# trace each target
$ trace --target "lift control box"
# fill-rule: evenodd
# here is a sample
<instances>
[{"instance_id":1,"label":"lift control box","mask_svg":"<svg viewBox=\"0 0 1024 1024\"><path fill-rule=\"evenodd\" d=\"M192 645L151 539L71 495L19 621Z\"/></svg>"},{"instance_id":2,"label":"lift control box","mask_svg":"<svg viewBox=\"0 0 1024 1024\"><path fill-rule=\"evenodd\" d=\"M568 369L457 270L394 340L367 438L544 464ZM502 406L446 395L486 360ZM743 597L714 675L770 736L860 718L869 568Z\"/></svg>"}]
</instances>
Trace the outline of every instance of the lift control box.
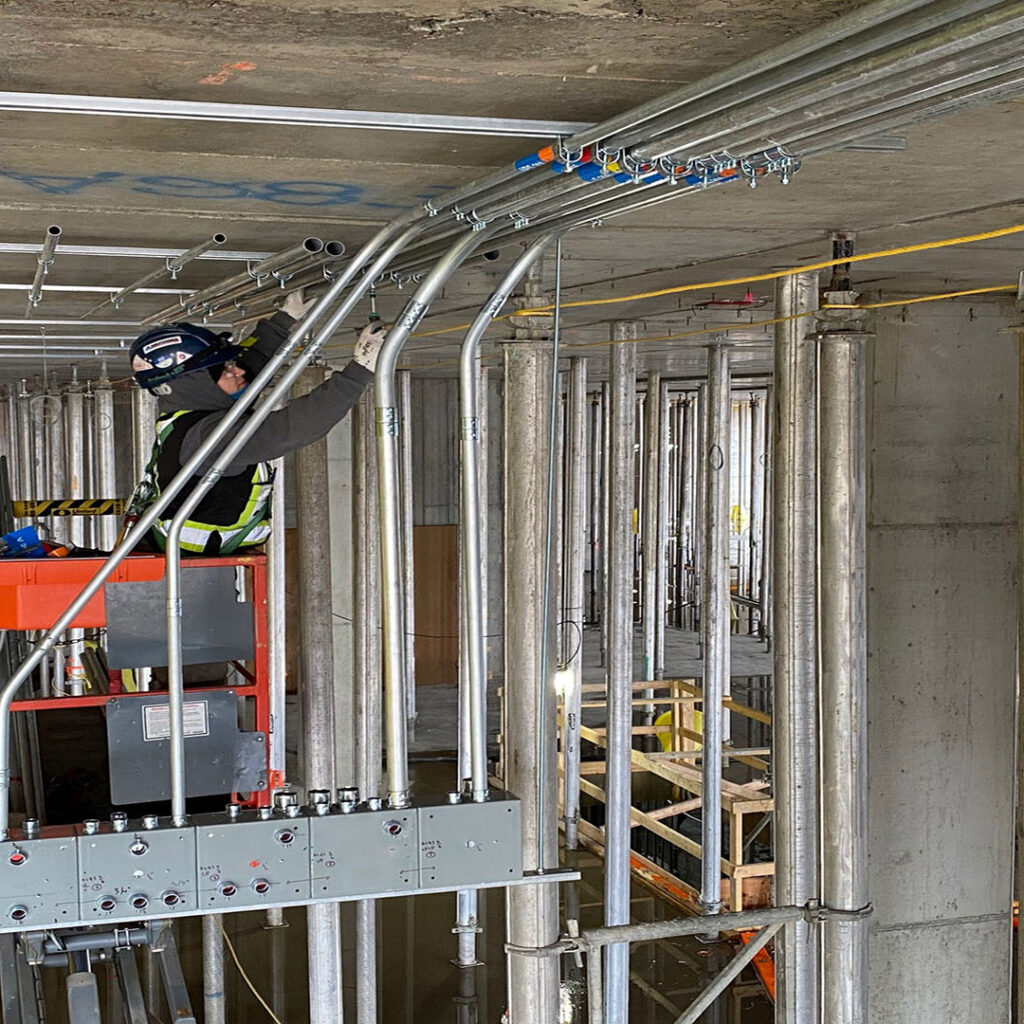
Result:
<instances>
[{"instance_id":1,"label":"lift control box","mask_svg":"<svg viewBox=\"0 0 1024 1024\"><path fill-rule=\"evenodd\" d=\"M78 828L78 860L81 889L81 916L87 920L122 919L128 917L143 919L174 914L193 914L197 911L195 830L190 827L161 826L156 818L147 818L139 830L129 830L125 816L115 816L114 824L91 822Z\"/></svg>"},{"instance_id":2,"label":"lift control box","mask_svg":"<svg viewBox=\"0 0 1024 1024\"><path fill-rule=\"evenodd\" d=\"M401 810L361 810L346 814L336 813L313 817L310 822L312 839L311 850L312 898L348 898L394 891L413 890L420 886L418 823L418 814L415 807Z\"/></svg>"},{"instance_id":3,"label":"lift control box","mask_svg":"<svg viewBox=\"0 0 1024 1024\"><path fill-rule=\"evenodd\" d=\"M238 810L235 814L219 813L196 816L198 881L201 908L222 910L287 902L309 901L310 897L309 832L310 819L302 816L289 817L271 812L270 807L257 810Z\"/></svg>"},{"instance_id":4,"label":"lift control box","mask_svg":"<svg viewBox=\"0 0 1024 1024\"><path fill-rule=\"evenodd\" d=\"M46 838L35 838L5 843L0 846L0 926L25 928L76 922L79 916L78 854L73 828L54 829Z\"/></svg>"}]
</instances>

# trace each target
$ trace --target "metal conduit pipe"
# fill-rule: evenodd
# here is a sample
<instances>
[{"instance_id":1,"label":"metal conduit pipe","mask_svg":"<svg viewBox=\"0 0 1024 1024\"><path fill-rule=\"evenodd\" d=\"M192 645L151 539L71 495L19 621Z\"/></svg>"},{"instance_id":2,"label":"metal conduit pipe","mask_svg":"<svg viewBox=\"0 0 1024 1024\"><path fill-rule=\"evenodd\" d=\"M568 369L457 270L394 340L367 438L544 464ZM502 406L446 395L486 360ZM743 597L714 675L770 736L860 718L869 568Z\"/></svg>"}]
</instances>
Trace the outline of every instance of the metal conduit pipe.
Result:
<instances>
[{"instance_id":1,"label":"metal conduit pipe","mask_svg":"<svg viewBox=\"0 0 1024 1024\"><path fill-rule=\"evenodd\" d=\"M93 390L94 405L93 410L95 453L93 461L95 476L93 489L96 493L92 496L106 499L116 497L115 428L113 391L111 383L104 370L103 376L97 381ZM97 532L96 546L104 550L111 550L116 542L118 527L116 519L111 516L100 517L95 527Z\"/></svg>"},{"instance_id":2,"label":"metal conduit pipe","mask_svg":"<svg viewBox=\"0 0 1024 1024\"><path fill-rule=\"evenodd\" d=\"M773 769L776 796L774 853L776 868L775 896L777 903L802 905L818 896L817 663L817 481L816 456L817 374L816 343L802 317L775 325L774 371L775 437L772 451L774 552L773 578L777 581L772 597L774 610L773 689ZM780 1024L816 1024L819 1018L817 931L807 921L796 921L775 946L779 962L777 1002ZM775 288L775 317L782 318L809 312L817 307L817 272L781 278Z\"/></svg>"},{"instance_id":3,"label":"metal conduit pipe","mask_svg":"<svg viewBox=\"0 0 1024 1024\"><path fill-rule=\"evenodd\" d=\"M277 307L287 293L305 286L320 283L330 283L330 277L324 273L328 265L335 266L341 261L346 247L339 241L328 241L319 252L306 254L291 263L247 283L243 283L201 304L204 317L210 317L222 313L229 316L232 310L244 309L247 313L259 309L267 313ZM200 309L191 300L186 300L189 313Z\"/></svg>"},{"instance_id":4,"label":"metal conduit pipe","mask_svg":"<svg viewBox=\"0 0 1024 1024\"><path fill-rule=\"evenodd\" d=\"M62 232L61 228L56 225L51 225L47 229L43 244L37 259L37 267L32 284L29 290L25 317L30 317L34 309L38 306L42 296L43 280L47 276L54 261L57 244Z\"/></svg>"},{"instance_id":5,"label":"metal conduit pipe","mask_svg":"<svg viewBox=\"0 0 1024 1024\"><path fill-rule=\"evenodd\" d=\"M488 230L468 233L454 245L429 273L388 335L378 358L375 386L380 502L380 536L384 646L385 730L387 741L387 782L389 806L400 808L408 805L409 795L406 719L406 674L403 581L401 558L401 531L398 435L399 431L395 387L396 362L401 349L446 281L473 249L488 237Z\"/></svg>"},{"instance_id":6,"label":"metal conduit pipe","mask_svg":"<svg viewBox=\"0 0 1024 1024\"><path fill-rule=\"evenodd\" d=\"M867 1012L867 919L855 915L869 912L867 828L867 759L866 521L865 348L868 335L855 330L819 333L819 445L818 449L820 528L820 665L822 897L824 907L850 915L827 918L824 926L822 989L823 1020L831 1024L861 1024Z\"/></svg>"},{"instance_id":7,"label":"metal conduit pipe","mask_svg":"<svg viewBox=\"0 0 1024 1024\"><path fill-rule=\"evenodd\" d=\"M705 468L703 564L701 583L701 628L704 665L702 685L702 727L701 905L706 914L717 914L721 906L721 792L723 739L726 733L724 699L729 693L730 668L729 513L731 395L730 390L729 344L717 341L708 346L707 400L705 414L705 441L702 459Z\"/></svg>"},{"instance_id":8,"label":"metal conduit pipe","mask_svg":"<svg viewBox=\"0 0 1024 1024\"><path fill-rule=\"evenodd\" d=\"M727 91L725 101L741 81L757 77L771 77L776 70L787 65L797 65L817 50L832 46L841 47L861 34L870 35L891 21L928 4L929 0L881 0L842 16L739 64L724 69L588 128L560 142L558 148L568 153L575 153L590 145L634 129L667 112L712 94ZM511 166L431 201L425 208L429 214L463 206L468 198L490 201L501 196L506 186L516 187L522 179L521 172Z\"/></svg>"},{"instance_id":9,"label":"metal conduit pipe","mask_svg":"<svg viewBox=\"0 0 1024 1024\"><path fill-rule=\"evenodd\" d=\"M852 116L839 125L801 138L794 138L789 144L803 159L840 148L857 139L872 136L879 131L907 127L919 123L966 111L993 101L1010 98L1020 93L1024 87L1024 75L1019 69L999 75L986 81L966 85L943 95L899 104L880 104L874 111Z\"/></svg>"},{"instance_id":10,"label":"metal conduit pipe","mask_svg":"<svg viewBox=\"0 0 1024 1024\"><path fill-rule=\"evenodd\" d=\"M568 634L563 671L567 676L563 691L563 814L566 848L575 850L578 844L580 743L582 696L583 631L586 619L584 585L586 559L589 548L590 529L587 520L587 420L588 408L586 359L574 356L570 360L567 425L568 429L567 449L567 546L566 575L568 579L566 620L575 627Z\"/></svg>"},{"instance_id":11,"label":"metal conduit pipe","mask_svg":"<svg viewBox=\"0 0 1024 1024\"><path fill-rule=\"evenodd\" d=\"M802 109L807 118L818 118L817 103L849 104L849 92L883 95L895 79L902 89L903 75L916 80L923 72L925 81L939 79L948 69L929 71L927 66L943 57L962 57L950 66L961 66L980 55L965 48L996 41L1020 21L1020 12L1012 5L987 2L975 2L972 7L983 12L970 19L964 17L972 11L954 0L948 0L916 13L913 29L902 30L892 27L891 33L898 45L887 47L871 45L871 51L853 60L845 52L837 59L836 50L818 54L811 79L801 66L795 83L763 89L763 80L753 80L746 88L756 95L744 102L744 89L738 89L729 108L702 117L699 107L682 125L672 128L666 123L651 126L653 131L630 152L634 159L644 162L733 145L730 140L715 142L721 135L741 131L760 125L759 139L769 135L776 140L775 121L782 115Z\"/></svg>"},{"instance_id":12,"label":"metal conduit pipe","mask_svg":"<svg viewBox=\"0 0 1024 1024\"><path fill-rule=\"evenodd\" d=\"M105 308L109 304L116 310L120 308L126 298L133 293L168 274L175 280L181 269L195 259L214 248L221 246L226 242L228 236L218 232L209 239L197 245L178 256L165 259L165 265L141 277L82 314L83 319L90 316Z\"/></svg>"},{"instance_id":13,"label":"metal conduit pipe","mask_svg":"<svg viewBox=\"0 0 1024 1024\"><path fill-rule=\"evenodd\" d=\"M260 404L198 482L175 514L167 533L166 568L168 623L168 683L172 818L179 824L185 821L183 689L181 634L181 564L180 537L185 521L258 426L267 418L277 403L272 399ZM419 229L415 224L393 236L404 223L399 221L382 229L364 248L365 262L385 238L390 240L373 262L367 274L359 281L284 373L276 386L283 394L293 385L308 362L348 315L372 280ZM238 407L247 408L246 398L252 389L265 387L281 364L312 331L337 296L361 267L354 260L332 288L316 305L232 408L222 425ZM188 465L198 459L198 452Z\"/></svg>"},{"instance_id":14,"label":"metal conduit pipe","mask_svg":"<svg viewBox=\"0 0 1024 1024\"><path fill-rule=\"evenodd\" d=\"M757 77L778 77L777 69L802 61L817 50L842 43L861 33L878 30L880 26L917 8L926 6L930 0L879 0L819 26L737 65L730 66L582 131L563 142L564 148L571 152L636 128L667 112L714 93L733 90L744 80Z\"/></svg>"},{"instance_id":15,"label":"metal conduit pipe","mask_svg":"<svg viewBox=\"0 0 1024 1024\"><path fill-rule=\"evenodd\" d=\"M219 298L223 293L241 286L250 286L254 282L286 267L296 264L323 250L323 240L311 235L297 245L273 255L240 273L181 299L178 304L169 306L140 321L144 327L172 319L176 319L190 311L200 309L206 302Z\"/></svg>"},{"instance_id":16,"label":"metal conduit pipe","mask_svg":"<svg viewBox=\"0 0 1024 1024\"><path fill-rule=\"evenodd\" d=\"M802 142L823 129L833 130L872 117L904 109L912 102L915 107L923 109L950 95L955 95L1008 73L1019 72L1024 65L1024 58L1020 58L1020 47L1024 32L1018 30L998 44L990 43L971 51L979 60L971 62L956 57L939 62L938 67L931 65L915 75L901 75L895 80L854 95L852 106L849 102L829 104L825 102L811 114L803 110L788 119L772 123L772 137L789 150L800 150ZM763 148L762 137L754 137L743 144Z\"/></svg>"},{"instance_id":17,"label":"metal conduit pipe","mask_svg":"<svg viewBox=\"0 0 1024 1024\"><path fill-rule=\"evenodd\" d=\"M223 919L221 914L209 914L202 917L202 951L204 1024L226 1024L226 1004L223 936L221 932Z\"/></svg>"},{"instance_id":18,"label":"metal conduit pipe","mask_svg":"<svg viewBox=\"0 0 1024 1024\"><path fill-rule=\"evenodd\" d=\"M629 924L630 914L630 869L632 769L633 593L633 554L634 462L636 345L630 343L640 335L637 322L617 322L612 325L612 346L610 352L610 394L611 404L608 559L607 606L607 746L605 852L605 926ZM604 968L606 979L605 1024L620 1024L629 1018L629 946L623 943L607 947Z\"/></svg>"},{"instance_id":19,"label":"metal conduit pipe","mask_svg":"<svg viewBox=\"0 0 1024 1024\"><path fill-rule=\"evenodd\" d=\"M335 284L273 357L216 428L127 535L11 676L0 692L0 840L7 838L9 823L10 768L10 706L19 688L52 649L58 638L102 586L108 577L147 533L163 511L238 424L258 396L305 337L320 321L336 297L377 250L387 242L391 241L374 266L385 265L419 228L410 225L408 217L381 228L362 249ZM233 442L217 461L226 465L249 436L271 411L272 403L264 402L252 414ZM349 298L329 321L320 337L329 336L362 294L358 285ZM312 344L288 370L281 381L283 387L289 386L318 347ZM223 469L215 465L207 474L217 472L207 485L211 487ZM183 742L180 718L178 741ZM181 690L177 695L180 706Z\"/></svg>"},{"instance_id":20,"label":"metal conduit pipe","mask_svg":"<svg viewBox=\"0 0 1024 1024\"><path fill-rule=\"evenodd\" d=\"M653 370L647 377L645 398L643 486L644 490L643 513L641 530L643 651L642 660L642 679L655 680L655 644L656 640L658 564L660 557L658 542L658 519L660 484L659 466L661 445L660 401L661 385L661 373ZM654 705L647 705L643 710L653 720L644 723L649 725L653 724ZM645 690L643 696L653 698L653 690Z\"/></svg>"},{"instance_id":21,"label":"metal conduit pipe","mask_svg":"<svg viewBox=\"0 0 1024 1024\"><path fill-rule=\"evenodd\" d=\"M72 380L65 394L66 437L68 477L68 497L75 499L85 498L85 470L84 399L82 387L77 378L77 368L72 367ZM69 527L70 540L77 546L83 546L85 542L85 525L81 516L71 516Z\"/></svg>"},{"instance_id":22,"label":"metal conduit pipe","mask_svg":"<svg viewBox=\"0 0 1024 1024\"><path fill-rule=\"evenodd\" d=\"M460 351L460 376L461 530L464 614L459 624L464 630L464 646L467 653L470 732L471 796L476 803L488 798L487 761L486 653L486 610L483 604L484 545L480 527L480 481L478 469L480 443L478 398L479 354L480 341L487 328L504 306L516 285L541 256L553 237L550 233L535 242L520 256L484 305L466 334Z\"/></svg>"},{"instance_id":23,"label":"metal conduit pipe","mask_svg":"<svg viewBox=\"0 0 1024 1024\"><path fill-rule=\"evenodd\" d=\"M668 572L667 562L669 519L669 497L670 423L671 415L667 383L662 382L659 394L660 422L656 527L656 540L657 544L654 649L654 679L659 680L665 677L665 632L667 616Z\"/></svg>"},{"instance_id":24,"label":"metal conduit pipe","mask_svg":"<svg viewBox=\"0 0 1024 1024\"><path fill-rule=\"evenodd\" d=\"M353 601L353 674L356 681L355 702L355 785L363 798L379 794L381 778L381 694L378 640L379 604L377 557L375 453L372 394L365 393L352 412L352 449L353 483L352 497ZM356 902L355 947L357 1024L376 1024L378 1013L377 913L375 900L361 900Z\"/></svg>"},{"instance_id":25,"label":"metal conduit pipe","mask_svg":"<svg viewBox=\"0 0 1024 1024\"><path fill-rule=\"evenodd\" d=\"M403 554L406 643L406 672L409 684L406 688L406 718L412 724L416 718L415 655L416 640L415 625L414 544L413 452L412 447L411 420L412 400L410 371L404 370L397 373L399 425L404 427L400 434L400 462L402 541Z\"/></svg>"}]
</instances>

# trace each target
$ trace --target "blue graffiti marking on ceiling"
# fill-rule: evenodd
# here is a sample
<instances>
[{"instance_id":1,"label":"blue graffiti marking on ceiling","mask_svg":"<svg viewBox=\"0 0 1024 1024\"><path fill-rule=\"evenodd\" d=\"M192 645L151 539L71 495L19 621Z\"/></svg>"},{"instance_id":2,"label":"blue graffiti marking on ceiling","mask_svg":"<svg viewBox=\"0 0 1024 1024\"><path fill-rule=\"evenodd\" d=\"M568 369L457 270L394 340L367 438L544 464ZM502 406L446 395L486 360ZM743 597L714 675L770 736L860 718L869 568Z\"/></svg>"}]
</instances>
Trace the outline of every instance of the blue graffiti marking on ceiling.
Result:
<instances>
[{"instance_id":1,"label":"blue graffiti marking on ceiling","mask_svg":"<svg viewBox=\"0 0 1024 1024\"><path fill-rule=\"evenodd\" d=\"M220 181L188 176L138 175L107 171L83 176L22 173L0 167L0 177L10 179L41 193L49 195L70 196L112 185L138 194L187 199L228 201L233 200L252 200L293 206L324 207L356 205L386 209L402 209L408 204L388 202L374 189L363 186L333 182L304 180L250 181ZM432 191L442 191L445 187L439 186Z\"/></svg>"}]
</instances>

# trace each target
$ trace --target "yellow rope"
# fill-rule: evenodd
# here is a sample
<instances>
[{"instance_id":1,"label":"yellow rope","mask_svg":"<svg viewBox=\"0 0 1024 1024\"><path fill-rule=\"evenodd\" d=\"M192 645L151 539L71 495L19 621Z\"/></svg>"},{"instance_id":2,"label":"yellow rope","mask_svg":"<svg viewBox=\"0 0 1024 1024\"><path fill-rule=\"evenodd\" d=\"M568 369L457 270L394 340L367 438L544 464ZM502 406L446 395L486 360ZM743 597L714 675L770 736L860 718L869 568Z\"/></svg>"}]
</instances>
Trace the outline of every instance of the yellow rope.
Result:
<instances>
[{"instance_id":1,"label":"yellow rope","mask_svg":"<svg viewBox=\"0 0 1024 1024\"><path fill-rule=\"evenodd\" d=\"M775 280L794 274L829 268L839 265L971 243L1024 232L1024 223L986 232L938 240L821 261L803 266L757 275L683 285L629 295L561 303L561 309L569 308L613 304L693 291ZM517 311L511 316L526 316L552 311L553 304Z\"/></svg>"},{"instance_id":2,"label":"yellow rope","mask_svg":"<svg viewBox=\"0 0 1024 1024\"><path fill-rule=\"evenodd\" d=\"M765 274L675 286L668 288L601 299L579 300L559 304L562 309L621 303L687 292L774 280L795 274L833 267L840 264L858 262L971 243L1024 232L1024 223L990 231L949 238L833 259ZM1015 290L1017 286L1013 284L934 294L912 298L875 303L850 305L836 304L823 308L884 308L977 294ZM702 333L724 333L729 330L773 324L782 321L770 320L751 323L732 328L705 329L657 338L635 340L670 340ZM466 323L450 327L413 333L410 338L428 338L467 330L472 324ZM495 317L492 322L553 311L555 307L551 305L515 311ZM571 347L593 347L610 343L601 342ZM325 348L347 347L340 345L330 345Z\"/></svg>"},{"instance_id":3,"label":"yellow rope","mask_svg":"<svg viewBox=\"0 0 1024 1024\"><path fill-rule=\"evenodd\" d=\"M230 955L241 977L257 1000L275 1024L283 1024L255 987L241 964L232 941L221 923L220 930Z\"/></svg>"},{"instance_id":4,"label":"yellow rope","mask_svg":"<svg viewBox=\"0 0 1024 1024\"><path fill-rule=\"evenodd\" d=\"M1009 285L994 286L943 293L932 294L914 298L862 304L828 304L822 308L849 309L869 309L899 306L977 294L1007 291L1016 291L1017 284L1007 284Z\"/></svg>"}]
</instances>

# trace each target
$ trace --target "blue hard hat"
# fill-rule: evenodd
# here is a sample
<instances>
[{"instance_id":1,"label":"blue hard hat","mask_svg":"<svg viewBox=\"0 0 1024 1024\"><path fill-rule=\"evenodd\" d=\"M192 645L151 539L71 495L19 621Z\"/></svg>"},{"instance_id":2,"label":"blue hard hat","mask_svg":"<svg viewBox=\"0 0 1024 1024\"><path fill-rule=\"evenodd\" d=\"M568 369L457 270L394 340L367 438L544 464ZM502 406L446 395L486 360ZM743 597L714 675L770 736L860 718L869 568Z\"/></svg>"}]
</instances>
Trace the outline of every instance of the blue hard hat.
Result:
<instances>
[{"instance_id":1,"label":"blue hard hat","mask_svg":"<svg viewBox=\"0 0 1024 1024\"><path fill-rule=\"evenodd\" d=\"M130 347L131 370L135 379L141 387L151 389L185 374L222 365L238 356L241 350L230 342L230 333L218 334L204 327L187 323L176 323L153 328L140 335Z\"/></svg>"}]
</instances>

